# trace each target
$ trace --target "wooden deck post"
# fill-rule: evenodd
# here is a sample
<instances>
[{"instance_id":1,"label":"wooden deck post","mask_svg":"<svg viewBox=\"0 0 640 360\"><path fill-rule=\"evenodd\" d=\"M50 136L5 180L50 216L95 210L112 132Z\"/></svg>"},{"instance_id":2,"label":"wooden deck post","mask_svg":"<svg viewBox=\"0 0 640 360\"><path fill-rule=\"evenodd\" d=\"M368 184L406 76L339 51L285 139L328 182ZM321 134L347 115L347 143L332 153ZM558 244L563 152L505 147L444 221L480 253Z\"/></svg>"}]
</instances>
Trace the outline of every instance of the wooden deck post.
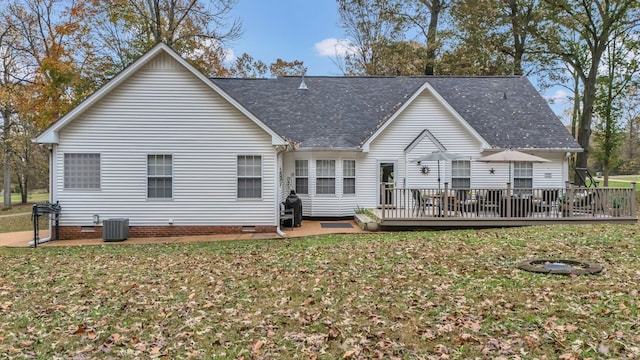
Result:
<instances>
[{"instance_id":1,"label":"wooden deck post","mask_svg":"<svg viewBox=\"0 0 640 360\"><path fill-rule=\"evenodd\" d=\"M565 213L567 213L569 217L573 217L573 204L574 198L573 185L570 183L568 181L566 185L567 187L566 191L567 195L567 199L568 211L566 212L563 211L563 217Z\"/></svg>"},{"instance_id":2,"label":"wooden deck post","mask_svg":"<svg viewBox=\"0 0 640 360\"><path fill-rule=\"evenodd\" d=\"M512 200L511 187L511 183L509 182L507 182L507 188L506 207L506 217L512 217Z\"/></svg>"},{"instance_id":3,"label":"wooden deck post","mask_svg":"<svg viewBox=\"0 0 640 360\"><path fill-rule=\"evenodd\" d=\"M448 210L449 204L449 186L448 182L444 182L444 193L440 194L441 200L441 205L443 208L443 214L444 218L449 216Z\"/></svg>"},{"instance_id":4,"label":"wooden deck post","mask_svg":"<svg viewBox=\"0 0 640 360\"><path fill-rule=\"evenodd\" d=\"M630 183L631 187L630 193L631 203L631 212L630 216L635 217L633 218L637 217L636 200L637 196L636 191L636 182L632 182Z\"/></svg>"}]
</instances>

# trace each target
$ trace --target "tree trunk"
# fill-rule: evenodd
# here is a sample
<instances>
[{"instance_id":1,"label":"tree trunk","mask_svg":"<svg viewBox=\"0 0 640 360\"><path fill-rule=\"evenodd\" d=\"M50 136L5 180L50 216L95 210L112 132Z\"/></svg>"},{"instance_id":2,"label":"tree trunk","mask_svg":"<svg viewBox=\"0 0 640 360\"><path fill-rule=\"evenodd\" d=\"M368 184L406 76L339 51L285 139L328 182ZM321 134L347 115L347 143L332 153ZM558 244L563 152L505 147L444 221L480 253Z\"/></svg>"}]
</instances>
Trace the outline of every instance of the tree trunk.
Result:
<instances>
[{"instance_id":1,"label":"tree trunk","mask_svg":"<svg viewBox=\"0 0 640 360\"><path fill-rule=\"evenodd\" d=\"M522 30L521 24L523 19L520 19L520 10L518 7L518 2L513 0L508 3L510 11L510 16L512 29L512 33L514 44L514 55L513 74L517 76L523 76L522 62L522 58L525 51L525 46L524 41L525 37L521 36Z\"/></svg>"},{"instance_id":2,"label":"tree trunk","mask_svg":"<svg viewBox=\"0 0 640 360\"><path fill-rule=\"evenodd\" d=\"M440 12L442 8L442 4L440 0L434 0L431 7L430 16L430 21L428 26L427 35L427 56L425 70L425 75L431 76L435 74L435 65L438 45L437 44L437 29L439 17Z\"/></svg>"},{"instance_id":3,"label":"tree trunk","mask_svg":"<svg viewBox=\"0 0 640 360\"><path fill-rule=\"evenodd\" d=\"M4 182L3 187L4 191L3 196L3 209L11 209L11 169L9 156L9 152L5 150L4 173Z\"/></svg>"},{"instance_id":4,"label":"tree trunk","mask_svg":"<svg viewBox=\"0 0 640 360\"><path fill-rule=\"evenodd\" d=\"M20 183L21 200L21 204L26 204L28 200L28 179L25 177Z\"/></svg>"},{"instance_id":5,"label":"tree trunk","mask_svg":"<svg viewBox=\"0 0 640 360\"><path fill-rule=\"evenodd\" d=\"M11 125L10 121L11 117L11 112L6 109L2 110L2 117L4 121L3 130L3 144L2 148L4 152L3 177L4 180L3 185L3 209L11 209L11 154L9 145L10 129Z\"/></svg>"},{"instance_id":6,"label":"tree trunk","mask_svg":"<svg viewBox=\"0 0 640 360\"><path fill-rule=\"evenodd\" d=\"M584 86L583 107L577 135L577 141L583 149L583 152L578 153L576 159L576 167L587 168L588 160L590 151L589 151L591 131L592 117L596 92L595 87L595 77L593 78L588 78L585 82Z\"/></svg>"}]
</instances>

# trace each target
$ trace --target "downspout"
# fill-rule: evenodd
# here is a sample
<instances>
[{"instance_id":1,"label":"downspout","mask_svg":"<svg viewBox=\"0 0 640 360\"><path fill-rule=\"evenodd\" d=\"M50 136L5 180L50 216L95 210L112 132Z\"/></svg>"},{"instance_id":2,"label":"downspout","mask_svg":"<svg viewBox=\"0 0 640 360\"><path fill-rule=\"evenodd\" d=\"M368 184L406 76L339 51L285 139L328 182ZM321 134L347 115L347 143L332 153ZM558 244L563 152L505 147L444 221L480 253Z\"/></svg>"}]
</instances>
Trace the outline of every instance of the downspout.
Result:
<instances>
[{"instance_id":1,"label":"downspout","mask_svg":"<svg viewBox=\"0 0 640 360\"><path fill-rule=\"evenodd\" d=\"M286 237L286 233L283 232L280 227L281 222L280 217L280 201L279 197L281 184L280 183L280 155L288 149L290 145L284 146L276 146L276 163L275 170L276 174L275 175L275 183L277 184L278 190L276 193L275 201L277 218L277 222L276 233L282 237Z\"/></svg>"},{"instance_id":2,"label":"downspout","mask_svg":"<svg viewBox=\"0 0 640 360\"><path fill-rule=\"evenodd\" d=\"M564 157L563 170L563 181L565 184L570 181L570 177L571 171L570 166L571 168L571 162L570 160L572 156L573 156L571 152L566 152Z\"/></svg>"}]
</instances>

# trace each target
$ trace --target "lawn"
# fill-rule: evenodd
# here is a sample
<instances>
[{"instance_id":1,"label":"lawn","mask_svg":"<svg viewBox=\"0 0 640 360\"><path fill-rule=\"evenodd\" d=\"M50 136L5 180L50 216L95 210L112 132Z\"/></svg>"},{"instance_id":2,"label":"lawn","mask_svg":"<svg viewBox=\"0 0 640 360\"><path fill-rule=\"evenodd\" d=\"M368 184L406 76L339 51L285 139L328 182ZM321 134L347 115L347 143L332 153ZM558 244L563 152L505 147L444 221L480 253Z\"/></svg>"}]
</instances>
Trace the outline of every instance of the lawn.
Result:
<instances>
[{"instance_id":1,"label":"lawn","mask_svg":"<svg viewBox=\"0 0 640 360\"><path fill-rule=\"evenodd\" d=\"M6 358L153 358L222 358L267 359L284 358L317 359L536 358L542 359L629 358L640 357L640 295L640 233L638 225L585 225L501 229L337 235L293 239L186 244L73 247L40 247L36 249L0 249L0 263L4 264L0 280L0 352ZM517 262L533 258L562 258L591 260L606 267L601 275L573 277L540 275L516 269Z\"/></svg>"}]
</instances>

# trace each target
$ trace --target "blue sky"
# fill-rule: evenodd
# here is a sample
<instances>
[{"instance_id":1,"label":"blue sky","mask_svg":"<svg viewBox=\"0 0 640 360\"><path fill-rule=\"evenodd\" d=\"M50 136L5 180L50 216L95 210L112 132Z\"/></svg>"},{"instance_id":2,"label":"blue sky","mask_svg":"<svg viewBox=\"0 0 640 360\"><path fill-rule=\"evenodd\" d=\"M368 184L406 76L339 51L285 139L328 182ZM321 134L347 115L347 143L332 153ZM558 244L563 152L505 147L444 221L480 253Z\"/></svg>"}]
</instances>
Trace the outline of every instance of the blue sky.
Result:
<instances>
[{"instance_id":1,"label":"blue sky","mask_svg":"<svg viewBox=\"0 0 640 360\"><path fill-rule=\"evenodd\" d=\"M267 64L273 63L278 58L288 61L299 60L303 62L309 76L338 76L342 74L335 62L335 51L344 48L339 46L339 41L345 38L344 31L340 26L336 0L238 0L230 15L235 18L239 18L242 22L244 32L241 37L232 44L233 55L239 56L243 53L247 53L257 60L261 60ZM555 113L559 116L570 105L566 97L568 93L566 89L556 87L543 91L543 96L549 100L555 100L550 104Z\"/></svg>"},{"instance_id":2,"label":"blue sky","mask_svg":"<svg viewBox=\"0 0 640 360\"><path fill-rule=\"evenodd\" d=\"M298 60L303 61L309 75L342 75L339 69L333 62L334 57L328 53L335 49L334 45L337 40L343 38L344 31L339 27L337 5L335 0L238 0L232 11L232 16L238 18L242 21L244 32L240 39L234 42L232 48L234 55L238 56L246 52L257 60L261 60L267 64L274 62L278 58L288 61Z\"/></svg>"}]
</instances>

